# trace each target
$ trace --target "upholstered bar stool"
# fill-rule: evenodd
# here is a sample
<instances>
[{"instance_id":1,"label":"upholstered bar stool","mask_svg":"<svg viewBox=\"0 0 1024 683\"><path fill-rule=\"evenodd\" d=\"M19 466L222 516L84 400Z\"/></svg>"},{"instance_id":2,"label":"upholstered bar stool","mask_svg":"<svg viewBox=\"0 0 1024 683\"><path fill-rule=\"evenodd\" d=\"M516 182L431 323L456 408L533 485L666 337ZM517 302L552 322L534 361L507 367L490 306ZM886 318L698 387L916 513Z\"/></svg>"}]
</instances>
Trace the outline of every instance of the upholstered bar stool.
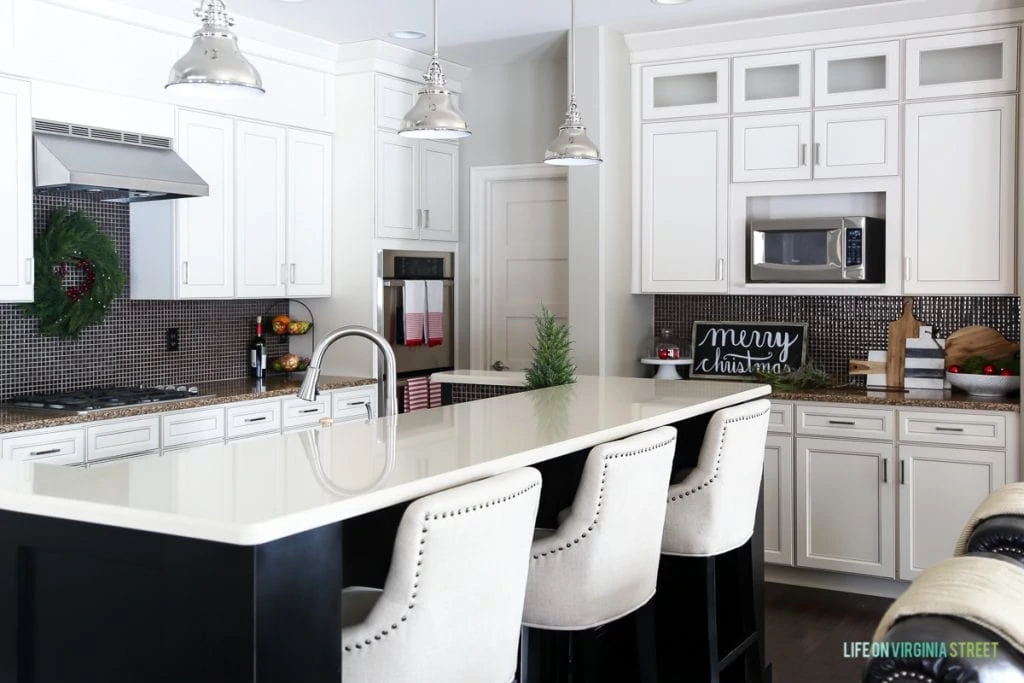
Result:
<instances>
[{"instance_id":1,"label":"upholstered bar stool","mask_svg":"<svg viewBox=\"0 0 1024 683\"><path fill-rule=\"evenodd\" d=\"M665 508L665 499L675 447L676 429L667 427L593 448L587 457L572 506L562 514L556 530L538 530L530 553L529 574L524 614L523 656L519 674L523 683L555 683L572 675L573 683L589 683L596 678L587 657L575 652L581 631L590 631L626 616L647 604L655 591ZM640 679L654 680L653 634L649 630L641 635L641 646L648 648L646 673ZM541 649L549 651L554 640L566 647L551 661L542 661ZM550 638L551 632L562 632L560 637Z\"/></svg>"},{"instance_id":2,"label":"upholstered bar stool","mask_svg":"<svg viewBox=\"0 0 1024 683\"><path fill-rule=\"evenodd\" d=\"M958 556L967 553L993 553L1009 557L1024 565L1024 483L1017 482L1009 484L993 492L980 504L966 524L956 544L954 555Z\"/></svg>"},{"instance_id":3,"label":"upholstered bar stool","mask_svg":"<svg viewBox=\"0 0 1024 683\"><path fill-rule=\"evenodd\" d=\"M768 400L759 400L717 411L708 424L695 468L676 473L669 488L656 601L659 679L665 681L719 682L723 670L746 653L748 668L759 658L760 639L755 618L751 558L739 550L752 538L759 499L770 405ZM724 562L734 563L739 584L727 587L729 598L737 601L729 610L731 617L741 616L738 622L720 619L717 573ZM685 657L680 657L680 644L687 644ZM751 672L752 679L759 680L760 672Z\"/></svg>"},{"instance_id":4,"label":"upholstered bar stool","mask_svg":"<svg viewBox=\"0 0 1024 683\"><path fill-rule=\"evenodd\" d=\"M343 590L342 670L345 683L507 683L514 679L530 549L542 482L538 470L526 468L438 493L413 502L404 512L396 537L391 564L384 589L352 588Z\"/></svg>"}]
</instances>

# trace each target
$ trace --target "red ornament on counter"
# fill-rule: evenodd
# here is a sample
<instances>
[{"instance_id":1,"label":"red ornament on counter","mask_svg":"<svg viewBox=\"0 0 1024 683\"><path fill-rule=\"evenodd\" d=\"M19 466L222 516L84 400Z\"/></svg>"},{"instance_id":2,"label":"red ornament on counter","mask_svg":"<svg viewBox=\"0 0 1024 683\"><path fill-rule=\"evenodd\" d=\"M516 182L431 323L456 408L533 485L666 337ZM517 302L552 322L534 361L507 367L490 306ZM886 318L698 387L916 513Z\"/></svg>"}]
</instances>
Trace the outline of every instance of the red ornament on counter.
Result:
<instances>
[{"instance_id":1,"label":"red ornament on counter","mask_svg":"<svg viewBox=\"0 0 1024 683\"><path fill-rule=\"evenodd\" d=\"M1003 368L1000 372L1001 377L1002 376L1012 376L1015 374L1011 369L1007 368Z\"/></svg>"},{"instance_id":2,"label":"red ornament on counter","mask_svg":"<svg viewBox=\"0 0 1024 683\"><path fill-rule=\"evenodd\" d=\"M996 370L995 366L990 364L983 366L982 373L986 375L991 375L995 374Z\"/></svg>"},{"instance_id":3,"label":"red ornament on counter","mask_svg":"<svg viewBox=\"0 0 1024 683\"><path fill-rule=\"evenodd\" d=\"M669 350L666 348L662 348L658 350L658 357L662 360L666 360L670 358Z\"/></svg>"},{"instance_id":4,"label":"red ornament on counter","mask_svg":"<svg viewBox=\"0 0 1024 683\"><path fill-rule=\"evenodd\" d=\"M948 372L953 373L960 373L961 369L959 365L953 365L949 366L948 371Z\"/></svg>"}]
</instances>

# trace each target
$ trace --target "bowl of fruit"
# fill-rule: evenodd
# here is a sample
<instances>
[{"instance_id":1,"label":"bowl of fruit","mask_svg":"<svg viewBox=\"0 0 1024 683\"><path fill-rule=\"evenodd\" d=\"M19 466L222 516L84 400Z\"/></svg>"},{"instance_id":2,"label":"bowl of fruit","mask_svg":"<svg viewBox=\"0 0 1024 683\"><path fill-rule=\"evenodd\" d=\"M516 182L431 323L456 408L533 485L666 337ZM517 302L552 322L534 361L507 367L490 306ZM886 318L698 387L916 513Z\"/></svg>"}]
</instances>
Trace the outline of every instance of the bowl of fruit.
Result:
<instances>
[{"instance_id":1,"label":"bowl of fruit","mask_svg":"<svg viewBox=\"0 0 1024 683\"><path fill-rule=\"evenodd\" d=\"M275 334L280 336L287 335L302 335L307 333L311 327L312 322L301 320L294 320L285 314L281 314L274 317L271 322L271 331Z\"/></svg>"},{"instance_id":2,"label":"bowl of fruit","mask_svg":"<svg viewBox=\"0 0 1024 683\"><path fill-rule=\"evenodd\" d=\"M959 364L950 365L947 369L946 376L952 386L972 395L981 396L1001 396L1020 391L1020 374L1019 359L1012 357L995 360L979 356L973 356Z\"/></svg>"},{"instance_id":3,"label":"bowl of fruit","mask_svg":"<svg viewBox=\"0 0 1024 683\"><path fill-rule=\"evenodd\" d=\"M268 365L270 369L275 372L283 372L288 373L305 371L308 367L310 360L309 358L303 358L295 354L289 353L281 356L270 359Z\"/></svg>"}]
</instances>

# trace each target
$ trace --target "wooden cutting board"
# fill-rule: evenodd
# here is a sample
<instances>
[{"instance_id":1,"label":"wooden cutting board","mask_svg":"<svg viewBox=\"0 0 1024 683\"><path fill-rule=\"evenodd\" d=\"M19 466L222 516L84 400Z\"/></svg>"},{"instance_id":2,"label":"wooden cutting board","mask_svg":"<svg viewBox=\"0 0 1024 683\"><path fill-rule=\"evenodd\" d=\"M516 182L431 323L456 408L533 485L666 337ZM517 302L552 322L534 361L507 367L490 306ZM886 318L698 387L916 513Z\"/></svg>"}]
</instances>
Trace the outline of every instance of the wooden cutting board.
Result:
<instances>
[{"instance_id":1,"label":"wooden cutting board","mask_svg":"<svg viewBox=\"0 0 1024 683\"><path fill-rule=\"evenodd\" d=\"M959 365L972 356L979 355L991 360L997 360L1011 356L1019 350L1020 344L1007 341L997 330L984 326L972 326L959 329L949 336L946 343L946 367L955 364Z\"/></svg>"},{"instance_id":2,"label":"wooden cutting board","mask_svg":"<svg viewBox=\"0 0 1024 683\"><path fill-rule=\"evenodd\" d=\"M906 343L907 338L917 338L920 333L921 322L913 317L913 297L906 297L903 301L903 313L901 318L890 323L888 327L888 339L886 379L888 386L900 388L904 386Z\"/></svg>"}]
</instances>

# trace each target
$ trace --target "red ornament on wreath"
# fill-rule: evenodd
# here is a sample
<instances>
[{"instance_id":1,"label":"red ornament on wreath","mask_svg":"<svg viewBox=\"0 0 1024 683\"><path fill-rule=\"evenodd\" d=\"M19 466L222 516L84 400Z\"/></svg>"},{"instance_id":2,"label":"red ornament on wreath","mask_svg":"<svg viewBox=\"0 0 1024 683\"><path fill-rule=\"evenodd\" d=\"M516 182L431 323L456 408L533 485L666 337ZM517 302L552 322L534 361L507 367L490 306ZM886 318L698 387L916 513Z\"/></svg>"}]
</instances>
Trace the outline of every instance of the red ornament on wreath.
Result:
<instances>
[{"instance_id":1,"label":"red ornament on wreath","mask_svg":"<svg viewBox=\"0 0 1024 683\"><path fill-rule=\"evenodd\" d=\"M72 302L77 302L92 290L96 281L95 269L91 262L87 259L79 257L73 257L70 259L73 263L64 262L56 266L56 272L62 282L66 279L69 274L71 267L77 267L82 273L82 281L80 285L68 287L64 290L67 296Z\"/></svg>"}]
</instances>

